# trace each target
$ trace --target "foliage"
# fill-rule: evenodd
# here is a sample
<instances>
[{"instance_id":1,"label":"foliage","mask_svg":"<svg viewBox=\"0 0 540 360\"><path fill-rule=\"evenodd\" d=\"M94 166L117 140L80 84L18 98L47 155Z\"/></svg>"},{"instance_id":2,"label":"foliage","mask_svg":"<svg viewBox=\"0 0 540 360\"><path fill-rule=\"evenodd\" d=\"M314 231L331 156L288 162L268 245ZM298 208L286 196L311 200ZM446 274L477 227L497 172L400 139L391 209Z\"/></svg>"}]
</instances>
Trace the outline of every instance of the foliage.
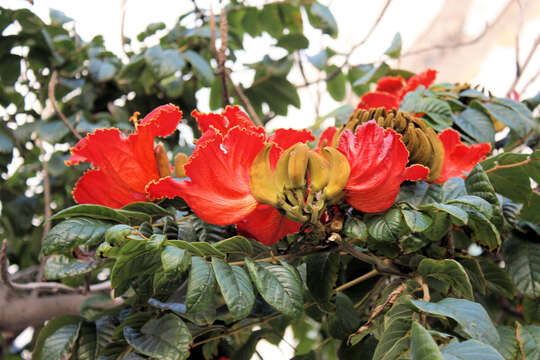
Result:
<instances>
[{"instance_id":1,"label":"foliage","mask_svg":"<svg viewBox=\"0 0 540 360\"><path fill-rule=\"evenodd\" d=\"M540 203L537 185L540 181L539 124L527 102L517 102L454 84L437 84L406 94L400 110L424 114L425 121L436 130L454 128L469 145L488 141L498 153L479 164L464 179L454 178L439 186L422 181L402 183L395 205L382 213L361 213L343 202L328 208L322 228L286 236L271 248L236 233L235 228L204 223L182 200L167 200L157 203L133 203L121 209L85 204L72 206L71 190L81 171L64 167L68 147L77 141L51 106L47 88L54 72L60 75L54 94L67 120L81 136L98 128L130 129L129 114L138 111L144 114L167 101L179 105L197 138L200 132L189 113L197 106L196 92L209 88L211 109L223 108L223 90L211 51L209 18L202 11L190 24L183 15L172 29L152 23L137 38L155 37L159 44L136 51L127 50L127 62L105 49L101 36L85 42L76 34L70 18L55 10L48 25L30 11L0 8L0 32L16 21L21 28L16 34L3 36L0 51L0 104L8 113L0 125L0 153L1 237L9 240L9 260L23 269L40 263L43 256L45 277L72 286L110 280L114 298L122 301L105 310L89 305L78 316L66 315L47 322L33 343L34 359L125 359L250 358L261 338L278 345L290 325L297 341L295 359L358 358L370 353L373 359L479 359L534 359L540 357L540 264ZM296 55L310 44L303 34L305 20L332 38L338 35L337 22L327 7L316 1L301 2L298 7L286 2L271 2L258 9L233 0L226 10L228 24L229 60L234 62L246 36L270 35L287 54L278 60L265 56L258 62L246 65L253 70L253 82L243 90L264 124L277 115L286 115L288 106L301 107L296 86L287 79ZM307 60L326 74L327 92L338 101L344 100L348 87L359 96L384 75L411 75L384 62L340 68L330 60L337 54L327 47ZM163 140L172 154L192 151L180 134ZM389 61L400 57L401 37L398 32L386 52ZM341 126L352 108L345 106L328 115ZM44 235L45 206L53 205L58 211L49 220L53 227ZM23 164L8 175L7 165L19 158ZM510 130L496 141L498 121ZM233 102L243 104L236 91L228 84ZM40 193L50 186L50 205ZM44 144L52 145L53 153L44 150ZM514 151L529 146L531 153ZM30 179L42 181L37 188ZM312 129L318 131L323 118Z\"/></svg>"}]
</instances>

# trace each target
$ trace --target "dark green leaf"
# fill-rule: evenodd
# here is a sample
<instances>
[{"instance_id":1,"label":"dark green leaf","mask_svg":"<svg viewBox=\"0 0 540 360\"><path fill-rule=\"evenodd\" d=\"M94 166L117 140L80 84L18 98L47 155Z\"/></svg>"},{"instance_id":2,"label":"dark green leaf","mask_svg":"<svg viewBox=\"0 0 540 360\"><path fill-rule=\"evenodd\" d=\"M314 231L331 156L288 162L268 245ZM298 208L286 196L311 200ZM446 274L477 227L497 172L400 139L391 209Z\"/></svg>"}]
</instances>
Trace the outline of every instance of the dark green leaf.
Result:
<instances>
[{"instance_id":1,"label":"dark green leaf","mask_svg":"<svg viewBox=\"0 0 540 360\"><path fill-rule=\"evenodd\" d=\"M68 253L74 248L81 245L92 246L98 245L102 240L106 231L111 225L111 223L95 219L78 217L74 217L61 222L52 228L43 241L42 250L43 254L47 255L55 253Z\"/></svg>"},{"instance_id":2,"label":"dark green leaf","mask_svg":"<svg viewBox=\"0 0 540 360\"><path fill-rule=\"evenodd\" d=\"M326 68L326 72L328 79L326 82L327 89L332 98L337 101L341 101L345 98L346 92L346 80L345 76L341 70L335 65L332 65Z\"/></svg>"},{"instance_id":3,"label":"dark green leaf","mask_svg":"<svg viewBox=\"0 0 540 360\"><path fill-rule=\"evenodd\" d=\"M204 259L193 255L192 260L192 264L189 276L188 288L185 302L188 313L201 313L207 310L211 306L213 306L217 288L216 280L211 267Z\"/></svg>"},{"instance_id":4,"label":"dark green leaf","mask_svg":"<svg viewBox=\"0 0 540 360\"><path fill-rule=\"evenodd\" d=\"M99 58L91 58L89 66L89 71L92 76L99 82L104 82L112 79L116 72L116 67L112 63L98 59Z\"/></svg>"},{"instance_id":5,"label":"dark green leaf","mask_svg":"<svg viewBox=\"0 0 540 360\"><path fill-rule=\"evenodd\" d=\"M500 227L503 222L501 206L494 189L487 175L483 169L481 164L477 164L467 177L465 181L467 192L471 195L478 196L489 202L492 206L493 214L491 221L495 226Z\"/></svg>"},{"instance_id":6,"label":"dark green leaf","mask_svg":"<svg viewBox=\"0 0 540 360\"><path fill-rule=\"evenodd\" d=\"M507 271L506 271L494 262L484 258L477 258L480 265L485 278L487 282L487 289L495 293L500 294L511 299L515 296L516 290L511 278Z\"/></svg>"},{"instance_id":7,"label":"dark green leaf","mask_svg":"<svg viewBox=\"0 0 540 360\"><path fill-rule=\"evenodd\" d=\"M167 210L156 204L151 202L134 202L122 207L122 210L132 211L137 212L141 212L149 215L153 217L170 216L175 215L171 211Z\"/></svg>"},{"instance_id":8,"label":"dark green leaf","mask_svg":"<svg viewBox=\"0 0 540 360\"><path fill-rule=\"evenodd\" d=\"M255 297L249 276L241 266L231 266L223 260L216 258L212 258L212 264L215 276L226 304L233 318L237 320L247 317L250 313L255 301Z\"/></svg>"},{"instance_id":9,"label":"dark green leaf","mask_svg":"<svg viewBox=\"0 0 540 360\"><path fill-rule=\"evenodd\" d=\"M77 339L82 319L81 317L72 315L64 315L49 321L45 327L41 330L33 351L32 359L39 360L57 360L69 355L74 344Z\"/></svg>"},{"instance_id":10,"label":"dark green leaf","mask_svg":"<svg viewBox=\"0 0 540 360\"><path fill-rule=\"evenodd\" d=\"M429 211L434 212L443 212L450 215L454 224L458 226L462 226L468 223L469 216L466 211L457 206L453 205L444 204L436 203L430 203L432 204L422 205L420 209Z\"/></svg>"},{"instance_id":11,"label":"dark green leaf","mask_svg":"<svg viewBox=\"0 0 540 360\"><path fill-rule=\"evenodd\" d=\"M178 248L183 249L188 251L194 255L203 256L215 256L224 258L225 254L221 251L216 248L211 244L206 242L189 242L181 240L169 240L166 244L174 246Z\"/></svg>"},{"instance_id":12,"label":"dark green leaf","mask_svg":"<svg viewBox=\"0 0 540 360\"><path fill-rule=\"evenodd\" d=\"M307 272L306 283L310 292L318 303L324 307L327 308L337 277L340 266L340 256L336 253L325 253L323 254L315 254L308 257L306 261L307 267Z\"/></svg>"},{"instance_id":13,"label":"dark green leaf","mask_svg":"<svg viewBox=\"0 0 540 360\"><path fill-rule=\"evenodd\" d=\"M236 253L251 256L253 253L253 247L248 239L242 236L235 236L230 238L222 240L218 242L213 244L214 248L224 253Z\"/></svg>"},{"instance_id":14,"label":"dark green leaf","mask_svg":"<svg viewBox=\"0 0 540 360\"><path fill-rule=\"evenodd\" d=\"M486 142L490 143L494 143L495 139L495 131L491 119L481 111L477 110L473 107L469 107L458 115L453 117L454 121L464 132L475 140L480 143Z\"/></svg>"},{"instance_id":15,"label":"dark green leaf","mask_svg":"<svg viewBox=\"0 0 540 360\"><path fill-rule=\"evenodd\" d=\"M349 297L341 292L336 293L336 312L328 317L328 326L330 334L335 338L340 339L346 339L352 333L357 330L360 325L360 318L354 307L354 304Z\"/></svg>"},{"instance_id":16,"label":"dark green leaf","mask_svg":"<svg viewBox=\"0 0 540 360\"><path fill-rule=\"evenodd\" d=\"M293 318L299 318L303 311L303 286L300 276L295 268L285 263L277 265L260 262L255 262L248 258L245 258L246 264L249 274L258 290L266 302L282 313Z\"/></svg>"},{"instance_id":17,"label":"dark green leaf","mask_svg":"<svg viewBox=\"0 0 540 360\"><path fill-rule=\"evenodd\" d=\"M409 232L407 225L405 223L400 210L398 209L392 209L383 215L375 217L368 223L368 232L375 240L385 242L397 242L398 239Z\"/></svg>"},{"instance_id":18,"label":"dark green leaf","mask_svg":"<svg viewBox=\"0 0 540 360\"><path fill-rule=\"evenodd\" d=\"M456 294L472 300L473 298L472 286L465 270L461 264L454 260L448 259L443 260L423 259L418 266L418 273L425 277L433 277L437 279L448 283L453 289Z\"/></svg>"},{"instance_id":19,"label":"dark green leaf","mask_svg":"<svg viewBox=\"0 0 540 360\"><path fill-rule=\"evenodd\" d=\"M176 49L169 49L163 50L159 44L145 50L144 57L153 74L159 79L167 77L174 74L176 71L180 71L185 65L184 59Z\"/></svg>"},{"instance_id":20,"label":"dark green leaf","mask_svg":"<svg viewBox=\"0 0 540 360\"><path fill-rule=\"evenodd\" d=\"M361 220L355 217L350 216L345 222L343 228L343 234L348 237L354 239L358 239L367 240L368 236L369 236L366 224Z\"/></svg>"},{"instance_id":21,"label":"dark green leaf","mask_svg":"<svg viewBox=\"0 0 540 360\"><path fill-rule=\"evenodd\" d=\"M64 219L62 218L78 217L83 216L98 219L110 220L115 221L119 223L129 223L129 218L115 210L102 205L80 204L62 210L57 213L51 217L51 220Z\"/></svg>"},{"instance_id":22,"label":"dark green leaf","mask_svg":"<svg viewBox=\"0 0 540 360\"><path fill-rule=\"evenodd\" d=\"M197 53L191 50L188 50L180 54L182 57L190 63L194 70L197 75L205 86L211 86L214 80L214 74L210 66L206 60Z\"/></svg>"},{"instance_id":23,"label":"dark green leaf","mask_svg":"<svg viewBox=\"0 0 540 360\"><path fill-rule=\"evenodd\" d=\"M58 280L67 277L71 277L87 273L93 271L103 264L102 260L85 261L69 258L63 255L53 255L48 257L45 265L44 274L46 279L51 280Z\"/></svg>"},{"instance_id":24,"label":"dark green leaf","mask_svg":"<svg viewBox=\"0 0 540 360\"><path fill-rule=\"evenodd\" d=\"M520 113L516 111L511 108L504 105L493 103L479 103L481 106L487 113L506 125L511 129L517 133L520 137L524 137L530 132L531 128L528 119L523 117Z\"/></svg>"},{"instance_id":25,"label":"dark green leaf","mask_svg":"<svg viewBox=\"0 0 540 360\"><path fill-rule=\"evenodd\" d=\"M540 326L536 326L532 325L528 326L522 326L518 322L516 332L520 346L521 353L523 357L528 360L540 360Z\"/></svg>"},{"instance_id":26,"label":"dark green leaf","mask_svg":"<svg viewBox=\"0 0 540 360\"><path fill-rule=\"evenodd\" d=\"M398 317L391 320L384 330L384 331L374 353L373 360L392 360L397 358L409 349L410 345L411 319L407 318Z\"/></svg>"},{"instance_id":27,"label":"dark green leaf","mask_svg":"<svg viewBox=\"0 0 540 360\"><path fill-rule=\"evenodd\" d=\"M161 259L163 270L166 272L177 272L182 273L187 271L191 263L191 255L185 251L176 247L172 246L165 246L161 253Z\"/></svg>"},{"instance_id":28,"label":"dark green leaf","mask_svg":"<svg viewBox=\"0 0 540 360\"><path fill-rule=\"evenodd\" d=\"M401 211L405 220L405 222L409 228L413 232L422 232L428 228L432 223L432 219L428 216L419 211L413 210L406 210L402 209Z\"/></svg>"},{"instance_id":29,"label":"dark green leaf","mask_svg":"<svg viewBox=\"0 0 540 360\"><path fill-rule=\"evenodd\" d=\"M510 274L517 289L525 295L534 298L540 297L540 243L530 241L526 239L519 238L516 234L513 234L505 240L503 248L503 255L508 273Z\"/></svg>"},{"instance_id":30,"label":"dark green leaf","mask_svg":"<svg viewBox=\"0 0 540 360\"><path fill-rule=\"evenodd\" d=\"M434 360L442 360L443 357L436 343L432 337L426 329L416 321L412 322L411 345L411 359Z\"/></svg>"},{"instance_id":31,"label":"dark green leaf","mask_svg":"<svg viewBox=\"0 0 540 360\"><path fill-rule=\"evenodd\" d=\"M139 353L158 359L169 360L180 360L187 359L189 355L189 346L192 342L192 337L189 330L185 324L178 316L171 314L167 314L159 318L148 321L139 331L127 326L124 329L124 337L129 344Z\"/></svg>"},{"instance_id":32,"label":"dark green leaf","mask_svg":"<svg viewBox=\"0 0 540 360\"><path fill-rule=\"evenodd\" d=\"M277 46L284 48L290 52L292 52L296 50L305 49L309 46L309 41L304 35L300 34L296 34L292 33L294 34L289 34L279 37L278 41L276 45Z\"/></svg>"}]
</instances>

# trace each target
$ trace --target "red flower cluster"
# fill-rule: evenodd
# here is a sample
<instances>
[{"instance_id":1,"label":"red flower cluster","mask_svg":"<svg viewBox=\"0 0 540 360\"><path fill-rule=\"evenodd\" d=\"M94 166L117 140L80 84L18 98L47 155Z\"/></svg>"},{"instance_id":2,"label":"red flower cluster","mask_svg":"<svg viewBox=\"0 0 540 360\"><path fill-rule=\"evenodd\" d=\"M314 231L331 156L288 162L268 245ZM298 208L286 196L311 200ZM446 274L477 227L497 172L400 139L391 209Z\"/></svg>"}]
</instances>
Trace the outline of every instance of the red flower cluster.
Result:
<instances>
[{"instance_id":1,"label":"red flower cluster","mask_svg":"<svg viewBox=\"0 0 540 360\"><path fill-rule=\"evenodd\" d=\"M357 109L363 109L368 110L372 108L384 107L386 110L399 109L400 104L407 93L414 91L421 85L428 87L435 81L437 71L429 69L424 72L413 76L406 80L399 76L390 76L384 77L378 80L376 90L373 92L369 92L363 95L360 102L357 106Z\"/></svg>"},{"instance_id":2,"label":"red flower cluster","mask_svg":"<svg viewBox=\"0 0 540 360\"><path fill-rule=\"evenodd\" d=\"M267 138L263 127L255 127L244 112L237 107L228 107L220 114L213 113L205 114L195 111L191 114L196 118L203 135L199 140L192 156L185 166L186 174L191 180L178 180L168 177L152 182L148 188L151 199L182 197L196 214L205 221L219 225L236 224L238 232L255 238L264 244L269 245L275 242L287 234L297 232L302 225L289 219L270 206L258 203L250 190L250 173L252 162L267 143L273 144L270 157L274 168L282 152L297 143L315 140L313 136L308 130L280 129Z\"/></svg>"},{"instance_id":3,"label":"red flower cluster","mask_svg":"<svg viewBox=\"0 0 540 360\"><path fill-rule=\"evenodd\" d=\"M156 136L165 137L174 132L182 117L182 113L175 105L164 105L155 109L139 122L134 116L136 130L128 136L124 135L118 128L104 129L98 129L81 140L71 149L72 156L65 164L69 166L84 162L90 162L95 169L88 170L78 181L73 192L74 198L77 203L99 204L114 208L119 208L133 202L142 201L147 201L147 195L146 186L152 181L160 178L158 167L154 153L154 140Z\"/></svg>"}]
</instances>

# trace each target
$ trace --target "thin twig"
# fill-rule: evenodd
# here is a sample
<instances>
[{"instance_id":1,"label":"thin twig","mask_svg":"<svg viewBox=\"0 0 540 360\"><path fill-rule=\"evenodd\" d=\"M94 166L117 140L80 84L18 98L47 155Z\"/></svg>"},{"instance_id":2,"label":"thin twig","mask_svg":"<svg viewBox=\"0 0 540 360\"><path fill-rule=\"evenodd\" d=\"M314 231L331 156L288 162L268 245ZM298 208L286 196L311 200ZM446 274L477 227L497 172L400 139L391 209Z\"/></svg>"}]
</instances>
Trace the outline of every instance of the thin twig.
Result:
<instances>
[{"instance_id":1,"label":"thin twig","mask_svg":"<svg viewBox=\"0 0 540 360\"><path fill-rule=\"evenodd\" d=\"M529 158L527 159L516 163L504 165L499 165L497 162L494 167L485 171L486 174L502 169L509 168L517 167L520 166L525 165L532 161L534 159Z\"/></svg>"},{"instance_id":2,"label":"thin twig","mask_svg":"<svg viewBox=\"0 0 540 360\"><path fill-rule=\"evenodd\" d=\"M471 39L463 41L450 44L443 43L434 45L416 50L408 51L402 54L401 54L400 58L402 58L413 55L417 55L423 53L435 50L441 50L452 49L472 45L476 43L484 37L487 33L490 28L494 25L496 21L490 24L487 22L482 32L475 37Z\"/></svg>"},{"instance_id":3,"label":"thin twig","mask_svg":"<svg viewBox=\"0 0 540 360\"><path fill-rule=\"evenodd\" d=\"M516 86L525 70L529 64L540 43L540 34L535 40L532 47L527 56L525 60L521 66L518 64L518 70L517 75L514 80L507 93L509 94L514 91Z\"/></svg>"},{"instance_id":4,"label":"thin twig","mask_svg":"<svg viewBox=\"0 0 540 360\"><path fill-rule=\"evenodd\" d=\"M231 77L228 69L226 69L226 75L234 90L240 99L247 111L253 122L258 126L263 126L263 124L253 107L251 103L242 90L239 86L234 83Z\"/></svg>"},{"instance_id":5,"label":"thin twig","mask_svg":"<svg viewBox=\"0 0 540 360\"><path fill-rule=\"evenodd\" d=\"M222 7L220 14L220 36L221 44L218 50L215 45L216 37L216 25L215 16L212 10L210 10L211 49L218 64L218 72L221 78L223 107L224 106L230 105L227 78L227 72L225 68L226 54L225 54L227 49L228 25L226 15L224 10Z\"/></svg>"},{"instance_id":6,"label":"thin twig","mask_svg":"<svg viewBox=\"0 0 540 360\"><path fill-rule=\"evenodd\" d=\"M60 291L67 291L65 292L84 294L84 287L73 288L63 284L54 282L37 282L21 284L12 282L10 278L8 270L7 247L7 239L4 239L0 251L0 276L2 283L12 290L31 291L38 289L39 290L47 290L55 292ZM109 281L89 286L89 292L97 292L111 290L111 285L110 280Z\"/></svg>"},{"instance_id":7,"label":"thin twig","mask_svg":"<svg viewBox=\"0 0 540 360\"><path fill-rule=\"evenodd\" d=\"M380 274L379 273L375 268L367 273L340 286L334 289L335 292L339 292L349 288L357 284L373 277Z\"/></svg>"},{"instance_id":8,"label":"thin twig","mask_svg":"<svg viewBox=\"0 0 540 360\"><path fill-rule=\"evenodd\" d=\"M525 85L524 85L519 93L520 94L521 94L525 93L529 86L540 77L540 67L537 72L531 77Z\"/></svg>"},{"instance_id":9,"label":"thin twig","mask_svg":"<svg viewBox=\"0 0 540 360\"><path fill-rule=\"evenodd\" d=\"M48 88L48 96L54 109L56 113L68 128L73 135L78 139L82 139L82 138L69 122L67 118L61 111L59 108L55 98L55 88L57 84L58 78L58 73L56 70L52 73Z\"/></svg>"},{"instance_id":10,"label":"thin twig","mask_svg":"<svg viewBox=\"0 0 540 360\"><path fill-rule=\"evenodd\" d=\"M125 20L127 0L122 0L121 5L121 19L120 28L121 44L121 48L123 53L127 58L128 56L125 50L126 43L125 30Z\"/></svg>"},{"instance_id":11,"label":"thin twig","mask_svg":"<svg viewBox=\"0 0 540 360\"><path fill-rule=\"evenodd\" d=\"M523 19L523 8L522 4L520 0L515 0L519 8L518 24L516 33L515 46L515 50L516 72L516 76L520 76L521 71L520 64L520 32L522 27Z\"/></svg>"}]
</instances>

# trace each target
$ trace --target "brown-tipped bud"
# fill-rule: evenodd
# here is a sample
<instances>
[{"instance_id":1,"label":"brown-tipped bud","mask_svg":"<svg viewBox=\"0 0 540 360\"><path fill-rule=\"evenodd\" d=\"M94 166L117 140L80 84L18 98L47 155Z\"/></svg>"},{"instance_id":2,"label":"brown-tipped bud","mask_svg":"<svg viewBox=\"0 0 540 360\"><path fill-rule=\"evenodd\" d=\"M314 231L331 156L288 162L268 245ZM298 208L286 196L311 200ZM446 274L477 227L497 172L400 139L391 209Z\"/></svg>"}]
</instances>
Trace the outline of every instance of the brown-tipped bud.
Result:
<instances>
[{"instance_id":1,"label":"brown-tipped bud","mask_svg":"<svg viewBox=\"0 0 540 360\"><path fill-rule=\"evenodd\" d=\"M258 202L276 207L278 203L278 193L274 177L271 170L269 154L273 145L267 143L264 148L256 156L252 164L250 172L250 191Z\"/></svg>"},{"instance_id":2,"label":"brown-tipped bud","mask_svg":"<svg viewBox=\"0 0 540 360\"><path fill-rule=\"evenodd\" d=\"M322 190L328 183L329 179L330 166L328 161L321 155L312 150L308 154L308 168L310 175L311 180L310 185L311 191L317 192Z\"/></svg>"},{"instance_id":3,"label":"brown-tipped bud","mask_svg":"<svg viewBox=\"0 0 540 360\"><path fill-rule=\"evenodd\" d=\"M325 187L323 192L325 199L327 199L330 204L338 202L342 197L344 190L349 178L351 169L348 160L343 154L333 147L325 147L320 154L327 160L330 166L330 171L328 183Z\"/></svg>"},{"instance_id":4,"label":"brown-tipped bud","mask_svg":"<svg viewBox=\"0 0 540 360\"><path fill-rule=\"evenodd\" d=\"M288 172L290 183L291 188L294 189L304 188L306 185L306 180L307 174L306 174L308 163L308 156L309 148L306 144L302 143L298 143L293 146L289 156L288 167Z\"/></svg>"},{"instance_id":5,"label":"brown-tipped bud","mask_svg":"<svg viewBox=\"0 0 540 360\"><path fill-rule=\"evenodd\" d=\"M426 166L431 170L427 181L432 181L438 178L442 170L444 159L444 148L440 140L434 130L426 125L423 119L415 116L409 113L393 110L387 111L383 108L378 108L367 111L360 109L351 115L348 122L344 128L350 123L355 124L355 128L359 125L370 120L375 120L380 127L392 129L402 135L402 141L409 152L409 164L421 164Z\"/></svg>"},{"instance_id":6,"label":"brown-tipped bud","mask_svg":"<svg viewBox=\"0 0 540 360\"><path fill-rule=\"evenodd\" d=\"M183 153L179 153L174 157L174 162L175 176L179 178L186 177L186 173L184 167L184 165L188 162L188 158L189 159L187 155Z\"/></svg>"},{"instance_id":7,"label":"brown-tipped bud","mask_svg":"<svg viewBox=\"0 0 540 360\"><path fill-rule=\"evenodd\" d=\"M171 168L170 163L168 159L166 151L163 145L164 144L158 144L157 146L156 144L154 151L158 170L160 178L166 177L171 175Z\"/></svg>"}]
</instances>

